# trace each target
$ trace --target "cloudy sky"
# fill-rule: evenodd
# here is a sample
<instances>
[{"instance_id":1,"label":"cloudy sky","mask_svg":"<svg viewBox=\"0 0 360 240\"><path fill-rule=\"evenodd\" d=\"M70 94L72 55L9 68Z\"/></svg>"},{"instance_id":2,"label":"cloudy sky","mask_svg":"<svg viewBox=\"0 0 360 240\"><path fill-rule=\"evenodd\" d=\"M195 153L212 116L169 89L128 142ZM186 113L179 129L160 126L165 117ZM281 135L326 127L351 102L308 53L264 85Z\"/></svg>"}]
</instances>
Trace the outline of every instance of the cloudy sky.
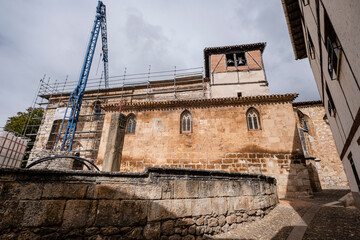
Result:
<instances>
[{"instance_id":1,"label":"cloudy sky","mask_svg":"<svg viewBox=\"0 0 360 240\"><path fill-rule=\"evenodd\" d=\"M149 64L153 70L169 70L175 68L203 67L203 48L209 47L261 42L268 42L264 53L264 61L271 94L296 92L300 94L298 101L320 99L307 59L295 61L285 19L280 0L229 0L225 1L205 0L190 1L148 0L127 1L103 0L107 7L109 56L109 75L122 75L126 66L129 73L147 72ZM45 75L53 80L63 81L68 74L70 80L78 81L78 79L95 14L97 0L0 0L0 109L0 126L4 125L8 117L31 106L39 81ZM95 76L97 64L99 60L99 52L96 52L93 62L91 76ZM102 44L98 41L98 50Z\"/></svg>"}]
</instances>

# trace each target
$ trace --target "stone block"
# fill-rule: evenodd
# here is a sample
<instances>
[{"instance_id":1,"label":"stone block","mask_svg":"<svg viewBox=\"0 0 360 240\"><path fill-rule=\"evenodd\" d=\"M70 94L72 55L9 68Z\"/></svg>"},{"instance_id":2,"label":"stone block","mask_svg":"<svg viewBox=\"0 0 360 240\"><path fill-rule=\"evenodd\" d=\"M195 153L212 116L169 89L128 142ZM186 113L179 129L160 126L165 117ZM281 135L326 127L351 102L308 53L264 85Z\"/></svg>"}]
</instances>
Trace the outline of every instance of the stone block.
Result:
<instances>
[{"instance_id":1,"label":"stone block","mask_svg":"<svg viewBox=\"0 0 360 240\"><path fill-rule=\"evenodd\" d=\"M148 184L144 185L139 185L135 186L135 188L134 197L137 199L161 199L162 190L161 186L153 184Z\"/></svg>"},{"instance_id":2,"label":"stone block","mask_svg":"<svg viewBox=\"0 0 360 240\"><path fill-rule=\"evenodd\" d=\"M175 231L174 226L174 220L170 220L163 222L161 226L161 233L166 235L170 235L174 234Z\"/></svg>"},{"instance_id":3,"label":"stone block","mask_svg":"<svg viewBox=\"0 0 360 240\"><path fill-rule=\"evenodd\" d=\"M95 224L95 226L120 226L119 221L122 217L121 208L121 201L119 200L99 200L98 205L97 214Z\"/></svg>"},{"instance_id":4,"label":"stone block","mask_svg":"<svg viewBox=\"0 0 360 240\"><path fill-rule=\"evenodd\" d=\"M226 198L227 208L227 212L230 213L228 212L233 212L235 211L234 208L235 201L234 203L235 197L229 197L231 198Z\"/></svg>"},{"instance_id":5,"label":"stone block","mask_svg":"<svg viewBox=\"0 0 360 240\"><path fill-rule=\"evenodd\" d=\"M203 199L192 199L191 202L192 216L196 216L207 215L211 213L212 211L211 200L210 198L207 198Z\"/></svg>"},{"instance_id":6,"label":"stone block","mask_svg":"<svg viewBox=\"0 0 360 240\"><path fill-rule=\"evenodd\" d=\"M19 199L19 194L22 187L20 183L12 182L9 183L7 182L1 184L0 195L0 200L17 199Z\"/></svg>"},{"instance_id":7,"label":"stone block","mask_svg":"<svg viewBox=\"0 0 360 240\"><path fill-rule=\"evenodd\" d=\"M241 186L240 182L236 181L229 181L228 184L228 196L240 196L242 195Z\"/></svg>"},{"instance_id":8,"label":"stone block","mask_svg":"<svg viewBox=\"0 0 360 240\"><path fill-rule=\"evenodd\" d=\"M188 181L183 180L185 181L175 181L174 184L174 198L178 199L187 198L196 198L198 197L199 189L199 183L198 181L186 180Z\"/></svg>"},{"instance_id":9,"label":"stone block","mask_svg":"<svg viewBox=\"0 0 360 240\"><path fill-rule=\"evenodd\" d=\"M195 224L195 221L191 218L186 218L184 219L179 219L175 222L175 226L178 227L189 226Z\"/></svg>"},{"instance_id":10,"label":"stone block","mask_svg":"<svg viewBox=\"0 0 360 240\"><path fill-rule=\"evenodd\" d=\"M179 218L182 217L192 216L191 203L192 199L174 199L172 203L172 207L171 212L174 216Z\"/></svg>"},{"instance_id":11,"label":"stone block","mask_svg":"<svg viewBox=\"0 0 360 240\"><path fill-rule=\"evenodd\" d=\"M221 227L225 225L226 223L226 219L224 215L220 215L219 218L219 226Z\"/></svg>"},{"instance_id":12,"label":"stone block","mask_svg":"<svg viewBox=\"0 0 360 240\"><path fill-rule=\"evenodd\" d=\"M249 206L248 197L230 197L229 200L229 205L232 205L231 207L229 206L229 210L232 207L233 210L236 211L241 210L245 210L249 209Z\"/></svg>"},{"instance_id":13,"label":"stone block","mask_svg":"<svg viewBox=\"0 0 360 240\"><path fill-rule=\"evenodd\" d=\"M250 181L243 181L241 182L241 186L242 194L245 196L255 195L254 194L253 188Z\"/></svg>"},{"instance_id":14,"label":"stone block","mask_svg":"<svg viewBox=\"0 0 360 240\"><path fill-rule=\"evenodd\" d=\"M203 235L205 231L205 228L207 227L203 226L197 226L196 229L196 235Z\"/></svg>"},{"instance_id":15,"label":"stone block","mask_svg":"<svg viewBox=\"0 0 360 240\"><path fill-rule=\"evenodd\" d=\"M253 209L254 207L254 198L251 196L247 196L249 197L244 197L247 199L248 203L248 209Z\"/></svg>"},{"instance_id":16,"label":"stone block","mask_svg":"<svg viewBox=\"0 0 360 240\"><path fill-rule=\"evenodd\" d=\"M182 239L181 235L176 234L171 236L167 239L172 240L181 240Z\"/></svg>"},{"instance_id":17,"label":"stone block","mask_svg":"<svg viewBox=\"0 0 360 240\"><path fill-rule=\"evenodd\" d=\"M126 235L124 239L139 240L143 239L142 233L143 229L142 227L136 227L133 229L127 234Z\"/></svg>"},{"instance_id":18,"label":"stone block","mask_svg":"<svg viewBox=\"0 0 360 240\"><path fill-rule=\"evenodd\" d=\"M265 206L265 198L262 196L255 196L254 199L254 209L263 209Z\"/></svg>"},{"instance_id":19,"label":"stone block","mask_svg":"<svg viewBox=\"0 0 360 240\"><path fill-rule=\"evenodd\" d=\"M123 200L121 203L121 212L122 216L121 220L123 220L119 223L124 226L128 225L129 226L133 226L146 223L148 207L148 201L142 200L134 200L136 201L130 200Z\"/></svg>"},{"instance_id":20,"label":"stone block","mask_svg":"<svg viewBox=\"0 0 360 240\"><path fill-rule=\"evenodd\" d=\"M21 224L24 227L32 227L43 226L41 227L48 226L61 225L63 214L65 204L65 200L31 200L27 201L20 201L19 206L24 209L24 213L23 218Z\"/></svg>"},{"instance_id":21,"label":"stone block","mask_svg":"<svg viewBox=\"0 0 360 240\"><path fill-rule=\"evenodd\" d=\"M23 231L20 233L19 234L17 238L19 240L28 240L26 239L36 240L40 239L40 237L34 233L30 231L26 230L24 231Z\"/></svg>"},{"instance_id":22,"label":"stone block","mask_svg":"<svg viewBox=\"0 0 360 240\"><path fill-rule=\"evenodd\" d=\"M120 229L117 227L103 227L100 229L101 233L101 234L106 235L114 235L120 232Z\"/></svg>"},{"instance_id":23,"label":"stone block","mask_svg":"<svg viewBox=\"0 0 360 240\"><path fill-rule=\"evenodd\" d=\"M42 199L53 199L60 198L65 199L63 198L76 199L82 199L85 197L87 189L88 184L78 184L72 183L74 184L68 183L45 183L44 186L42 194Z\"/></svg>"},{"instance_id":24,"label":"stone block","mask_svg":"<svg viewBox=\"0 0 360 240\"><path fill-rule=\"evenodd\" d=\"M125 134L126 116L120 113L113 113L111 116L111 120L110 122L108 136L102 169L104 171L112 172L116 171L120 171L121 160Z\"/></svg>"},{"instance_id":25,"label":"stone block","mask_svg":"<svg viewBox=\"0 0 360 240\"><path fill-rule=\"evenodd\" d=\"M161 199L170 199L174 198L174 181L164 181L160 182L160 183L162 190Z\"/></svg>"},{"instance_id":26,"label":"stone block","mask_svg":"<svg viewBox=\"0 0 360 240\"><path fill-rule=\"evenodd\" d=\"M252 180L251 187L252 185L253 193L254 195L258 195L262 194L261 189L261 182L259 181L254 180L253 182Z\"/></svg>"},{"instance_id":27,"label":"stone block","mask_svg":"<svg viewBox=\"0 0 360 240\"><path fill-rule=\"evenodd\" d=\"M175 216L171 213L173 200L153 200L155 201L150 201L150 203L148 215L148 221L155 221L167 219L174 217Z\"/></svg>"},{"instance_id":28,"label":"stone block","mask_svg":"<svg viewBox=\"0 0 360 240\"><path fill-rule=\"evenodd\" d=\"M210 227L215 227L219 225L219 222L217 218L211 218L208 220L208 224L206 224Z\"/></svg>"},{"instance_id":29,"label":"stone block","mask_svg":"<svg viewBox=\"0 0 360 240\"><path fill-rule=\"evenodd\" d=\"M92 236L98 234L99 232L99 228L95 227L89 227L91 228L86 228L84 232L84 235L88 236Z\"/></svg>"},{"instance_id":30,"label":"stone block","mask_svg":"<svg viewBox=\"0 0 360 240\"><path fill-rule=\"evenodd\" d=\"M186 236L181 239L183 240L195 240L195 237L192 235L186 235Z\"/></svg>"},{"instance_id":31,"label":"stone block","mask_svg":"<svg viewBox=\"0 0 360 240\"><path fill-rule=\"evenodd\" d=\"M4 201L0 201L0 232L5 229L14 228L19 226L22 220L24 211L23 207L20 207L24 205L24 204L20 205L18 200L8 200Z\"/></svg>"},{"instance_id":32,"label":"stone block","mask_svg":"<svg viewBox=\"0 0 360 240\"><path fill-rule=\"evenodd\" d=\"M214 190L215 181L200 181L199 186L199 198L203 198L212 197L216 195L215 188Z\"/></svg>"},{"instance_id":33,"label":"stone block","mask_svg":"<svg viewBox=\"0 0 360 240\"><path fill-rule=\"evenodd\" d=\"M140 224L144 224L146 221L148 206L148 202L144 200L99 200L96 220L95 225L98 226L134 226Z\"/></svg>"},{"instance_id":34,"label":"stone block","mask_svg":"<svg viewBox=\"0 0 360 240\"><path fill-rule=\"evenodd\" d=\"M135 194L135 185L127 184L101 184L95 186L94 197L96 199L109 199L113 200L120 199L133 199Z\"/></svg>"},{"instance_id":35,"label":"stone block","mask_svg":"<svg viewBox=\"0 0 360 240\"><path fill-rule=\"evenodd\" d=\"M228 196L228 182L226 181L215 181L214 186L214 192L217 194L215 195L220 197L223 196Z\"/></svg>"},{"instance_id":36,"label":"stone block","mask_svg":"<svg viewBox=\"0 0 360 240\"><path fill-rule=\"evenodd\" d=\"M29 199L29 200L34 199L39 199L41 198L42 186L43 188L42 184L34 183L26 183L21 185L19 194L17 196L18 199L24 200Z\"/></svg>"},{"instance_id":37,"label":"stone block","mask_svg":"<svg viewBox=\"0 0 360 240\"><path fill-rule=\"evenodd\" d=\"M196 220L196 225L198 225L199 226L204 224L204 217L201 217Z\"/></svg>"},{"instance_id":38,"label":"stone block","mask_svg":"<svg viewBox=\"0 0 360 240\"><path fill-rule=\"evenodd\" d=\"M226 217L226 222L229 224L234 224L232 223L236 222L236 218L235 214L232 214Z\"/></svg>"},{"instance_id":39,"label":"stone block","mask_svg":"<svg viewBox=\"0 0 360 240\"><path fill-rule=\"evenodd\" d=\"M228 199L226 198L211 198L211 212L215 214L221 215L222 214L226 214L228 210Z\"/></svg>"},{"instance_id":40,"label":"stone block","mask_svg":"<svg viewBox=\"0 0 360 240\"><path fill-rule=\"evenodd\" d=\"M196 225L193 225L189 227L188 232L189 234L194 235L196 232Z\"/></svg>"},{"instance_id":41,"label":"stone block","mask_svg":"<svg viewBox=\"0 0 360 240\"><path fill-rule=\"evenodd\" d=\"M92 201L90 200L68 200L66 203L63 219L62 227L69 229L74 228L81 228L87 225L87 220L89 219L91 211Z\"/></svg>"},{"instance_id":42,"label":"stone block","mask_svg":"<svg viewBox=\"0 0 360 240\"><path fill-rule=\"evenodd\" d=\"M143 235L145 239L159 239L160 237L160 222L155 222L157 223L148 223L144 228Z\"/></svg>"},{"instance_id":43,"label":"stone block","mask_svg":"<svg viewBox=\"0 0 360 240\"><path fill-rule=\"evenodd\" d=\"M272 189L270 184L269 183L265 183L264 187L265 189L265 194L271 194L272 193Z\"/></svg>"},{"instance_id":44,"label":"stone block","mask_svg":"<svg viewBox=\"0 0 360 240\"><path fill-rule=\"evenodd\" d=\"M242 216L237 216L236 219L237 224L238 223L242 223L244 220Z\"/></svg>"}]
</instances>

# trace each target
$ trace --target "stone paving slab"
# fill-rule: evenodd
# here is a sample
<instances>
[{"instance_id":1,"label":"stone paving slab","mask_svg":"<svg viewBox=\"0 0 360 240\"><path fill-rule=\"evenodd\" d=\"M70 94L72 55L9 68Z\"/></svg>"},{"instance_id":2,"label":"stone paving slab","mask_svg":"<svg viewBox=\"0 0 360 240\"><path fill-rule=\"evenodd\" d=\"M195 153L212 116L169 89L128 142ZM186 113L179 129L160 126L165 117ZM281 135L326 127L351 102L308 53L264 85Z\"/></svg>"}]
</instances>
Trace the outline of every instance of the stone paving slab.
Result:
<instances>
[{"instance_id":1,"label":"stone paving slab","mask_svg":"<svg viewBox=\"0 0 360 240\"><path fill-rule=\"evenodd\" d=\"M353 207L347 207L349 208L330 206L332 207L322 207L315 216L313 220L308 227L303 238L304 240L333 239L348 239L346 240L355 239L360 239L360 211Z\"/></svg>"},{"instance_id":2,"label":"stone paving slab","mask_svg":"<svg viewBox=\"0 0 360 240\"><path fill-rule=\"evenodd\" d=\"M286 200L281 200L279 205L274 208L269 214L261 220L255 222L244 224L235 229L224 234L220 234L213 237L212 239L278 239L286 239L294 227L297 223L302 222L301 216L313 205L309 203L304 201L298 201L294 202Z\"/></svg>"},{"instance_id":3,"label":"stone paving slab","mask_svg":"<svg viewBox=\"0 0 360 240\"><path fill-rule=\"evenodd\" d=\"M344 207L335 202L345 194L344 191L334 191L324 191L316 196L312 199L293 199L281 200L279 205L261 220L240 225L237 229L232 230L226 233L217 235L207 239L269 239L273 240L282 239L287 239L291 240L296 239L316 240L321 239L329 240L336 239L360 239L360 210L353 207Z\"/></svg>"}]
</instances>

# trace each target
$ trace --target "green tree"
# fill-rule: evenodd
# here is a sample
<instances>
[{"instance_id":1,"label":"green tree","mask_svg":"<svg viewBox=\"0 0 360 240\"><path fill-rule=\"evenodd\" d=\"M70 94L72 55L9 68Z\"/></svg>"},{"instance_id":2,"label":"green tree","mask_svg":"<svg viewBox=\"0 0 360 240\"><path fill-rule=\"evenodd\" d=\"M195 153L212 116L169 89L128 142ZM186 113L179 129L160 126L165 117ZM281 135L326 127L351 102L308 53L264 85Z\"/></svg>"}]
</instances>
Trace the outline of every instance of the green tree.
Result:
<instances>
[{"instance_id":1,"label":"green tree","mask_svg":"<svg viewBox=\"0 0 360 240\"><path fill-rule=\"evenodd\" d=\"M34 140L35 142L37 132L41 123L41 122L44 112L43 108L35 108L29 107L31 108L27 108L25 112L18 112L16 116L9 117L7 121L5 126L5 130L9 130L16 133L23 135L31 139L30 143L28 145L26 152L30 152L33 146ZM29 154L27 153L24 158L24 160L27 160L29 158ZM26 166L26 161L24 161L23 168L25 163Z\"/></svg>"}]
</instances>

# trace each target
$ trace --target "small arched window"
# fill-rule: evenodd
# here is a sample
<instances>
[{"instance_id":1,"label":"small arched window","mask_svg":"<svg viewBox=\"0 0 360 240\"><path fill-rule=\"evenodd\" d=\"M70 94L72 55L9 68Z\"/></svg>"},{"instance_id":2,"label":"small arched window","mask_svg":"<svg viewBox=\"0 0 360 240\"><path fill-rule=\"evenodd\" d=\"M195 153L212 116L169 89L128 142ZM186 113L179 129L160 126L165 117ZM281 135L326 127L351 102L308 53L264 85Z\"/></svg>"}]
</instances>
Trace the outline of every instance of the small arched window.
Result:
<instances>
[{"instance_id":1,"label":"small arched window","mask_svg":"<svg viewBox=\"0 0 360 240\"><path fill-rule=\"evenodd\" d=\"M126 134L135 134L136 124L136 119L134 115L132 114L130 115L129 116L127 122L126 130Z\"/></svg>"},{"instance_id":2,"label":"small arched window","mask_svg":"<svg viewBox=\"0 0 360 240\"><path fill-rule=\"evenodd\" d=\"M101 118L101 114L102 110L101 107L100 102L96 102L94 106L94 119L95 121L99 121Z\"/></svg>"},{"instance_id":3,"label":"small arched window","mask_svg":"<svg viewBox=\"0 0 360 240\"><path fill-rule=\"evenodd\" d=\"M181 133L190 133L192 130L192 117L190 112L186 110L181 114L181 118L180 125Z\"/></svg>"},{"instance_id":4,"label":"small arched window","mask_svg":"<svg viewBox=\"0 0 360 240\"><path fill-rule=\"evenodd\" d=\"M259 130L260 128L260 121L259 114L257 110L253 108L250 108L247 112L246 116L247 118L248 129L251 130Z\"/></svg>"}]
</instances>

